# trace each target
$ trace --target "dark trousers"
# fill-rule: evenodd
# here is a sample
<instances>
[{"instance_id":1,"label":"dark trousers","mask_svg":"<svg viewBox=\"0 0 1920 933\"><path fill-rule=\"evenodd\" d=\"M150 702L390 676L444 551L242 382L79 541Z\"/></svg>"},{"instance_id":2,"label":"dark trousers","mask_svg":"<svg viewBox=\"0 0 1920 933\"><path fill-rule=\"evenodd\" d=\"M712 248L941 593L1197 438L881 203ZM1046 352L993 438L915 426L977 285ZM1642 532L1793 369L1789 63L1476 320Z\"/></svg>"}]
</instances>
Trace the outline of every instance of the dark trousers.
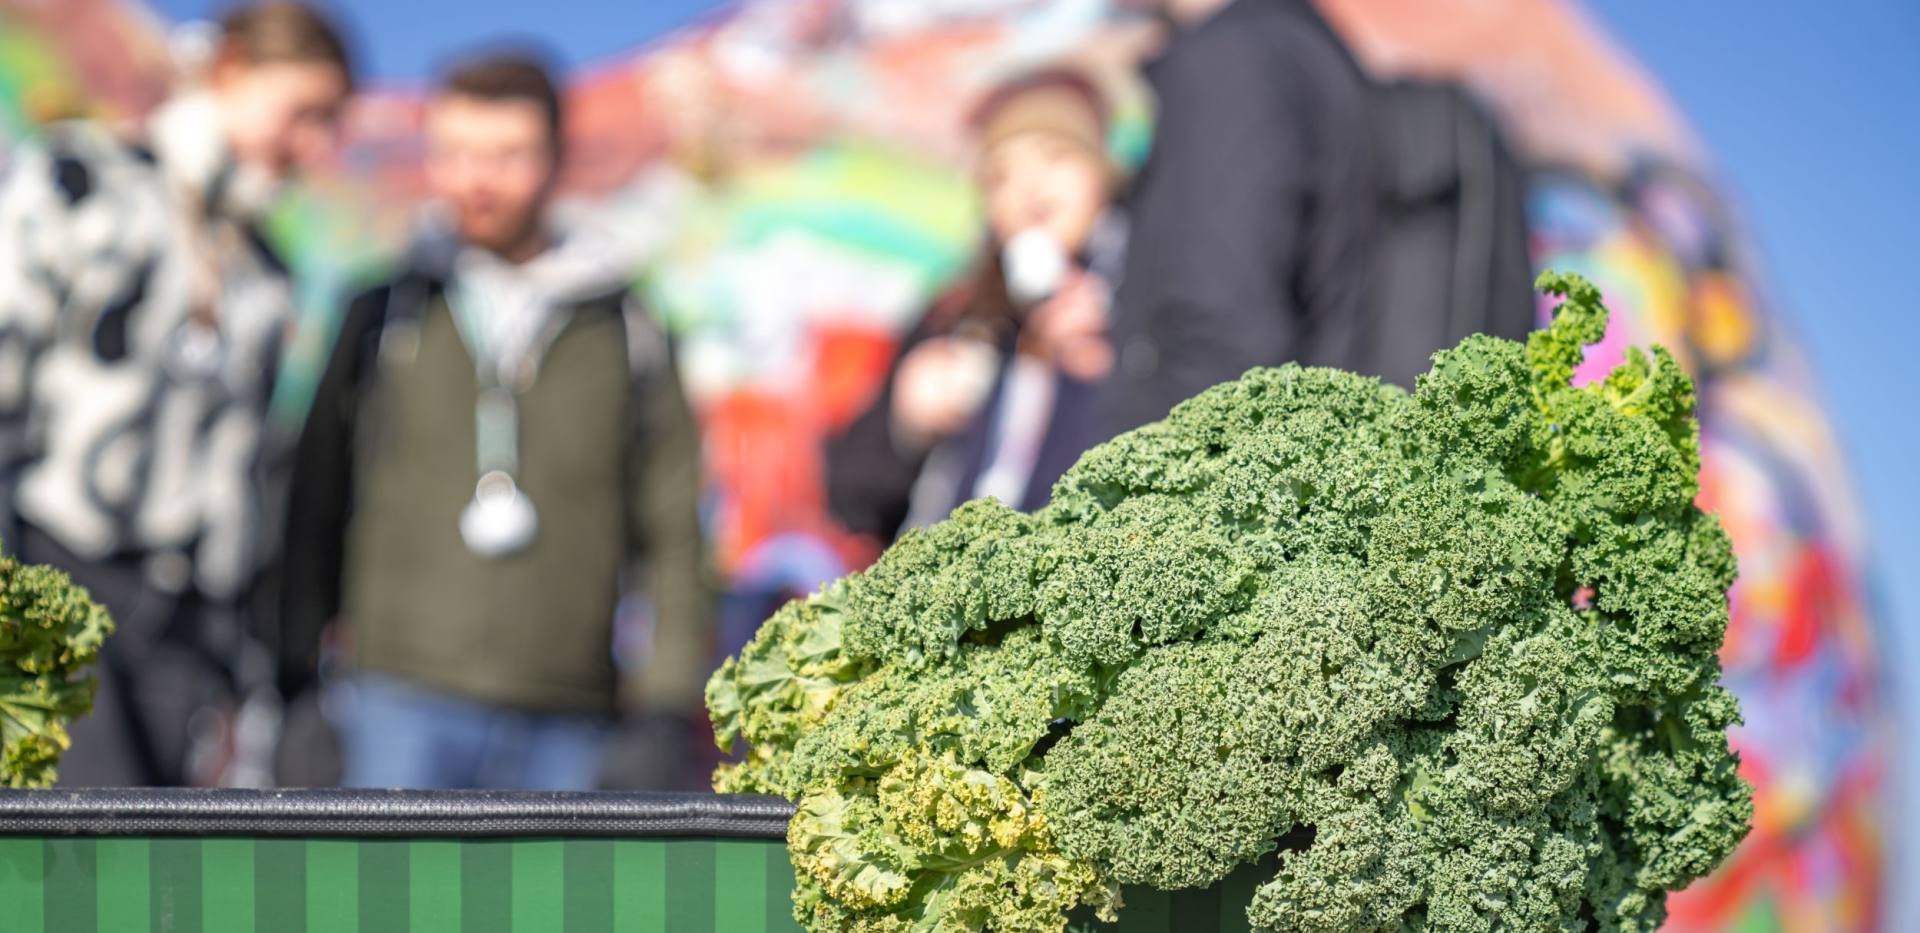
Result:
<instances>
[{"instance_id":1,"label":"dark trousers","mask_svg":"<svg viewBox=\"0 0 1920 933\"><path fill-rule=\"evenodd\" d=\"M17 555L25 562L51 565L66 572L109 611L117 628L104 644L96 672L100 683L92 713L68 725L72 744L59 763L59 785L68 787L175 786L187 783L195 713L215 710L230 693L225 669L205 648L199 632L199 601L190 594L169 594L151 584L142 558L116 557L98 561L81 558L38 529L21 527Z\"/></svg>"}]
</instances>

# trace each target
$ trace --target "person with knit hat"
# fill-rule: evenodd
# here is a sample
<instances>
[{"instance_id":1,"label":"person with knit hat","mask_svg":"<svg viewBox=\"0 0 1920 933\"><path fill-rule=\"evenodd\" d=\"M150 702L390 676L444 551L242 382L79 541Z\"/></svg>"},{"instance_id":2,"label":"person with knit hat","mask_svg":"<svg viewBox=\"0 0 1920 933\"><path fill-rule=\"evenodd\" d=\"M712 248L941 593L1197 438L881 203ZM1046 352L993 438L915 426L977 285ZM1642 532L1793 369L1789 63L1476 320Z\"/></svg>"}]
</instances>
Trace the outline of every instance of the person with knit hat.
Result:
<instances>
[{"instance_id":1,"label":"person with knit hat","mask_svg":"<svg viewBox=\"0 0 1920 933\"><path fill-rule=\"evenodd\" d=\"M1053 482L1091 441L1081 431L1092 388L1112 370L1114 356L1107 335L1107 310L1124 251L1127 224L1114 204L1121 175L1106 154L1107 107L1094 82L1073 70L1053 68L1018 77L987 93L968 124L978 150L976 176L987 222L982 249L969 274L936 300L907 339L874 405L828 445L828 488L830 509L848 529L884 543L904 528L936 520L967 499L989 494L1022 510L1044 504Z\"/></svg>"}]
</instances>

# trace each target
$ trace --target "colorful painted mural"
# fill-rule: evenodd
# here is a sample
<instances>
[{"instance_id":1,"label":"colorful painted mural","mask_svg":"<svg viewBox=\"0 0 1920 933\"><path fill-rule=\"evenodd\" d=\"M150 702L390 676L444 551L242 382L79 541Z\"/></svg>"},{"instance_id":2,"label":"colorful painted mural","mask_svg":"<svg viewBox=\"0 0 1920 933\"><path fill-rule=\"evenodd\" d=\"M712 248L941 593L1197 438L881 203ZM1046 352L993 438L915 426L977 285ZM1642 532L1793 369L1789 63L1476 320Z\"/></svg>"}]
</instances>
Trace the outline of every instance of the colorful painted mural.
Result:
<instances>
[{"instance_id":1,"label":"colorful painted mural","mask_svg":"<svg viewBox=\"0 0 1920 933\"><path fill-rule=\"evenodd\" d=\"M634 283L675 334L685 376L706 427L710 529L731 580L723 639L738 640L777 602L869 559L873 545L841 533L824 513L819 442L854 415L877 387L897 335L974 251L977 225L961 132L964 112L996 80L1041 62L1069 57L1101 77L1118 103L1111 148L1122 164L1136 164L1150 143L1150 104L1130 69L1147 35L1104 0L983 0L967 3L872 0L746 0L715 18L576 77L568 194L645 251ZM1322 0L1330 18L1375 72L1448 77L1474 87L1500 117L1533 173L1530 204L1536 263L1582 272L1603 285L1616 318L1591 368L1604 372L1628 343L1663 342L1698 376L1704 441L1703 503L1721 513L1743 564L1723 662L1749 720L1736 734L1746 773L1759 787L1756 829L1732 865L1676 900L1672 930L1873 930L1883 876L1889 728L1862 573L1865 535L1812 378L1730 206L1714 186L1709 159L1655 86L1569 1ZM296 424L343 291L376 272L404 238L420 184L414 162L419 101L409 93L375 91L357 106L338 170L286 200L273 227L299 274L308 314L289 361L278 412ZM0 2L0 135L30 133L33 121L73 111L129 115L156 100L167 70L157 24L111 0Z\"/></svg>"},{"instance_id":2,"label":"colorful painted mural","mask_svg":"<svg viewBox=\"0 0 1920 933\"><path fill-rule=\"evenodd\" d=\"M165 94L172 66L164 28L142 7L114 0L62 0L58 3L0 0L0 139L11 139L31 133L35 125L48 120L85 115L110 119L136 115L155 105Z\"/></svg>"}]
</instances>

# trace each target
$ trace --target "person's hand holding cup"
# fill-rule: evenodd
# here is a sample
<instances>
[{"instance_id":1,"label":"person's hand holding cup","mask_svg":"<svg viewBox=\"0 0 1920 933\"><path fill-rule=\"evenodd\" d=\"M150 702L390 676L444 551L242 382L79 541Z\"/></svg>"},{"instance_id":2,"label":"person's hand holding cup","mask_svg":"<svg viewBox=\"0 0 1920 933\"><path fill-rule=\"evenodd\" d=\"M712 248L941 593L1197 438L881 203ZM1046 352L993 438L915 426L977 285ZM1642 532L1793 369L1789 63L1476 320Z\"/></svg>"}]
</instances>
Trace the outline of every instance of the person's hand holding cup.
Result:
<instances>
[{"instance_id":1,"label":"person's hand holding cup","mask_svg":"<svg viewBox=\"0 0 1920 933\"><path fill-rule=\"evenodd\" d=\"M984 402L992 387L998 364L998 352L984 341L967 337L947 336L931 338L915 347L902 360L895 377L892 413L896 434L908 445L924 448L961 433Z\"/></svg>"},{"instance_id":2,"label":"person's hand holding cup","mask_svg":"<svg viewBox=\"0 0 1920 933\"><path fill-rule=\"evenodd\" d=\"M1112 370L1114 355L1108 335L1110 291L1100 277L1077 269L1068 275L1063 285L1034 307L1026 319L1021 336L1022 350L1046 360L1070 377L1086 382L1101 380Z\"/></svg>"}]
</instances>

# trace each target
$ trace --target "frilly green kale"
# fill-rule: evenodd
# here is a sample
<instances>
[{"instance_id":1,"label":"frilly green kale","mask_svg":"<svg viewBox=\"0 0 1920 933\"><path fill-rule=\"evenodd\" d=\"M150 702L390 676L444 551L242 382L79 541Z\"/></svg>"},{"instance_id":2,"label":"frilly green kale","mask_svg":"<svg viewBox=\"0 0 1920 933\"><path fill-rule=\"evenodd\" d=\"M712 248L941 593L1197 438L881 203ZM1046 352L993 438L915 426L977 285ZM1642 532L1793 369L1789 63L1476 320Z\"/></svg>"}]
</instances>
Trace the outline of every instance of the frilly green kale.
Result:
<instances>
[{"instance_id":1,"label":"frilly green kale","mask_svg":"<svg viewBox=\"0 0 1920 933\"><path fill-rule=\"evenodd\" d=\"M10 558L0 557L0 786L14 788L50 786L55 779L58 758L70 744L65 723L90 711L95 684L92 677L81 677L82 670L93 663L112 626L106 613L63 573L47 567L21 565Z\"/></svg>"},{"instance_id":2,"label":"frilly green kale","mask_svg":"<svg viewBox=\"0 0 1920 933\"><path fill-rule=\"evenodd\" d=\"M1552 325L1523 345L1479 336L1439 354L1412 394L1346 373L1289 366L1254 371L1178 406L1169 417L1092 450L1057 484L1051 505L1030 516L981 500L903 538L870 569L780 611L707 689L722 748L744 739L747 757L716 775L720 789L780 793L800 806L788 837L799 880L795 915L815 931L1060 931L1076 908L1112 917L1122 885L1197 889L1276 852L1279 868L1248 909L1258 930L1655 929L1667 895L1717 866L1747 832L1752 803L1725 735L1740 713L1717 679L1734 559L1718 521L1694 507L1699 465L1691 383L1664 351L1633 355L1601 383L1574 389L1571 374L1608 320L1595 288L1574 276L1545 275L1540 287L1565 297Z\"/></svg>"}]
</instances>

